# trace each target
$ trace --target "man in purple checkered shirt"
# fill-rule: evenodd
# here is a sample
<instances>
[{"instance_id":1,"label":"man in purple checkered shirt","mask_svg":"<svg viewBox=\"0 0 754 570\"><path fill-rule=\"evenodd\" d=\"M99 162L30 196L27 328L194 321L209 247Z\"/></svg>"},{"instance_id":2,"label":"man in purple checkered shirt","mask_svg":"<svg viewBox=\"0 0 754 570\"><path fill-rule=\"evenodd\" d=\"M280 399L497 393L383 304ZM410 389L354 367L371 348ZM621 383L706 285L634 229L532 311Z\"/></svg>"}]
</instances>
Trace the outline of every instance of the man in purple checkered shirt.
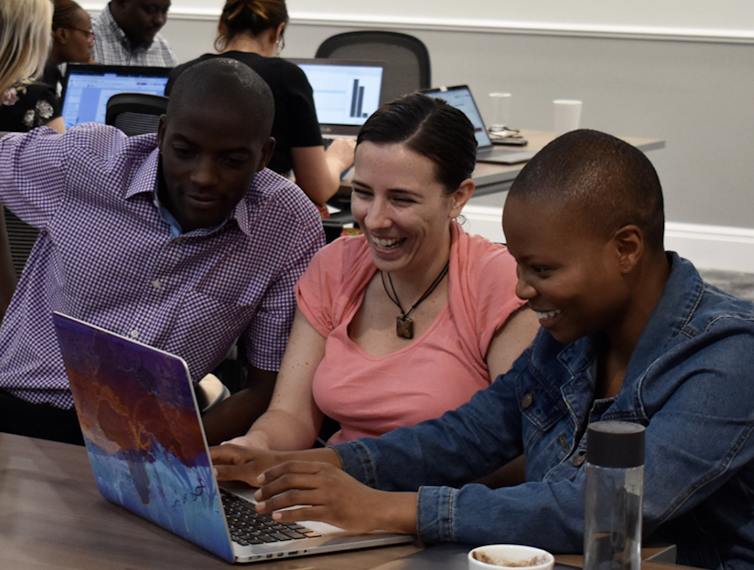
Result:
<instances>
[{"instance_id":1,"label":"man in purple checkered shirt","mask_svg":"<svg viewBox=\"0 0 754 570\"><path fill-rule=\"evenodd\" d=\"M158 134L130 138L114 128L91 123L74 128L62 136L47 128L0 138L0 201L25 221L41 230L0 330L0 431L64 441L81 441L68 381L52 324L52 311L58 311L184 357L195 382L219 365L240 335L244 337L249 365L249 389L238 393L204 416L208 439L213 443L244 432L268 404L295 310L293 286L325 239L317 209L297 186L265 168L275 144L270 134L274 105L269 87L249 66L227 59L213 59L184 72L171 95L168 111L161 119Z\"/></svg>"}]
</instances>

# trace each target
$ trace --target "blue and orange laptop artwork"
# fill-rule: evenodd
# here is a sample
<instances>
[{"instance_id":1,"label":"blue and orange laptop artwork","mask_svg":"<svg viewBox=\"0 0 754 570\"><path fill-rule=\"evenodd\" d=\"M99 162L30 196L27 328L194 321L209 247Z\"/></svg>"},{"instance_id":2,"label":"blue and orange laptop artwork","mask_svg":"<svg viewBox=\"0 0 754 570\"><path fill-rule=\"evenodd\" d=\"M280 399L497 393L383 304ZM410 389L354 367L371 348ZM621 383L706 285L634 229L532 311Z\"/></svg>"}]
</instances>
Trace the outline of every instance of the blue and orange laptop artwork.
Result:
<instances>
[{"instance_id":1,"label":"blue and orange laptop artwork","mask_svg":"<svg viewBox=\"0 0 754 570\"><path fill-rule=\"evenodd\" d=\"M230 562L250 562L412 541L413 537L378 532L361 535L351 534L331 525L313 522L284 526L255 511L251 487L235 485L234 492L220 488L215 480L195 395L185 361L179 357L64 315L54 312L53 319L90 461L99 491L106 498Z\"/></svg>"}]
</instances>

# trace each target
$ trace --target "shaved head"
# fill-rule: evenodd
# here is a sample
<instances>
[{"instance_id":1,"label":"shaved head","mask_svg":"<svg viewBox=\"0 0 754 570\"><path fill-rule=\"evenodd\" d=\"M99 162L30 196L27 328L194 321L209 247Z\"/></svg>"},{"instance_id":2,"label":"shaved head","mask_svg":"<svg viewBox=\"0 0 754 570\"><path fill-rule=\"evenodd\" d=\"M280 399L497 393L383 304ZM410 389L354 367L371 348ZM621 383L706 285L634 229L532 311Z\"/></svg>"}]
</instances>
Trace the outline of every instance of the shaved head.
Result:
<instances>
[{"instance_id":1,"label":"shaved head","mask_svg":"<svg viewBox=\"0 0 754 570\"><path fill-rule=\"evenodd\" d=\"M200 114L209 107L230 109L242 116L244 121L248 123L249 133L254 132L262 139L266 140L270 135L275 112L272 92L266 82L248 66L235 60L224 58L211 58L190 67L179 76L171 92L166 114L168 118L173 116L190 117L195 114Z\"/></svg>"},{"instance_id":2,"label":"shaved head","mask_svg":"<svg viewBox=\"0 0 754 570\"><path fill-rule=\"evenodd\" d=\"M642 231L647 246L655 252L663 251L664 211L661 185L654 167L642 152L635 147L610 135L596 131L582 129L567 133L557 138L540 151L522 170L512 185L509 196L559 208L563 213L575 216L582 227L594 232L596 236L608 238L625 225L635 225Z\"/></svg>"}]
</instances>

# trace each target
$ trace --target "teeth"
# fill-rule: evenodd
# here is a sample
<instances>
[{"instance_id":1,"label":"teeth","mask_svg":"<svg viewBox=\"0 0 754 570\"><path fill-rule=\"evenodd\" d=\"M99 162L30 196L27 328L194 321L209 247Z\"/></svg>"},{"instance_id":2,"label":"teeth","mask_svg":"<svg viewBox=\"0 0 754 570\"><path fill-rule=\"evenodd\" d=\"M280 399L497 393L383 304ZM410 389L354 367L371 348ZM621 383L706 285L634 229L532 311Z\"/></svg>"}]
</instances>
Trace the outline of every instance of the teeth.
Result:
<instances>
[{"instance_id":1,"label":"teeth","mask_svg":"<svg viewBox=\"0 0 754 570\"><path fill-rule=\"evenodd\" d=\"M543 312L535 311L535 313L537 318L541 320L545 319L549 319L553 318L561 313L561 311L559 310L555 310L551 311Z\"/></svg>"},{"instance_id":2,"label":"teeth","mask_svg":"<svg viewBox=\"0 0 754 570\"><path fill-rule=\"evenodd\" d=\"M401 240L399 239L383 239L373 238L373 242L380 248L391 248L396 246Z\"/></svg>"}]
</instances>

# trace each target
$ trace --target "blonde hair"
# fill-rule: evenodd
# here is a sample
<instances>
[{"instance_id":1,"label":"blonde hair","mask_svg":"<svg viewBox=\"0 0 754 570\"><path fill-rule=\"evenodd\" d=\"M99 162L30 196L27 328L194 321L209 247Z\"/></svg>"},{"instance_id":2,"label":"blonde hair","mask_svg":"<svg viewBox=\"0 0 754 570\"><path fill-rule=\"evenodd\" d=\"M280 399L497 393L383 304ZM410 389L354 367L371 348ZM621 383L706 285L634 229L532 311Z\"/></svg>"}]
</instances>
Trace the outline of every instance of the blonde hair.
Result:
<instances>
[{"instance_id":1,"label":"blonde hair","mask_svg":"<svg viewBox=\"0 0 754 570\"><path fill-rule=\"evenodd\" d=\"M27 79L41 72L48 54L48 50L51 38L53 7L51 0L0 0L0 94L4 93L6 89L18 81Z\"/></svg>"},{"instance_id":2,"label":"blonde hair","mask_svg":"<svg viewBox=\"0 0 754 570\"><path fill-rule=\"evenodd\" d=\"M271 28L276 28L282 23L288 23L288 14L285 0L227 0L220 17L220 22L224 25L225 33L219 33L215 41L215 49L219 52L223 51L231 39L240 34L249 34L254 37Z\"/></svg>"}]
</instances>

